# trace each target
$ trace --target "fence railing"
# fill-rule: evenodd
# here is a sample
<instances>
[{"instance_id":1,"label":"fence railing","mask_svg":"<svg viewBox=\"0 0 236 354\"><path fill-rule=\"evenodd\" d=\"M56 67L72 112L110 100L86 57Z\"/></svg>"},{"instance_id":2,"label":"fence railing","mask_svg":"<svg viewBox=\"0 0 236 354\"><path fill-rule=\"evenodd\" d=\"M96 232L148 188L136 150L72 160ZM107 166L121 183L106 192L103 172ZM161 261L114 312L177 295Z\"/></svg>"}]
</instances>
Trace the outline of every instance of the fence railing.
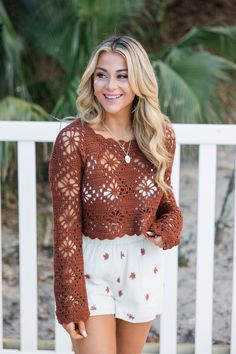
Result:
<instances>
[{"instance_id":1,"label":"fence railing","mask_svg":"<svg viewBox=\"0 0 236 354\"><path fill-rule=\"evenodd\" d=\"M217 145L236 145L236 125L173 124L177 139L177 146L173 170L172 183L177 202L179 201L180 148L184 144L199 145L198 209L196 289L196 297L195 354L212 354L213 281L214 259L215 203L216 159ZM20 350L9 350L3 348L3 321L1 315L0 326L0 353L14 353L19 352L23 354L44 353L52 353L52 351L38 350L37 319L37 232L36 227L37 223L36 200L36 165L35 142L53 142L60 128L60 124L53 122L10 122L0 121L0 141L17 141L18 173L19 231L20 305ZM160 346L155 350L161 354L177 354L177 307L178 289L177 285L178 275L178 248L174 248L165 252L165 300L164 311L161 316L160 329ZM234 245L231 325L231 335L230 354L236 354L236 227L234 226ZM69 337L55 319L55 353L72 353ZM2 282L0 282L0 309L2 314ZM235 196L234 224L236 220L236 198ZM0 257L0 272L2 269L2 257ZM63 123L61 128L67 124Z\"/></svg>"}]
</instances>

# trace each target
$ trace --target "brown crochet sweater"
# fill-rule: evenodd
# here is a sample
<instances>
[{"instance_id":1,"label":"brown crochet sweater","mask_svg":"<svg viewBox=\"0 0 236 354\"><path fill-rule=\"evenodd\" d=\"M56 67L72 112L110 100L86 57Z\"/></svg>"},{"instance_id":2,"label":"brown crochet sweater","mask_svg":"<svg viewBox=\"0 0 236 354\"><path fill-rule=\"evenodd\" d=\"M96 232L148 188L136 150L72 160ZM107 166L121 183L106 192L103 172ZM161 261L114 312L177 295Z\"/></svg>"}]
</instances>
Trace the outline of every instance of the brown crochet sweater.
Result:
<instances>
[{"instance_id":1,"label":"brown crochet sweater","mask_svg":"<svg viewBox=\"0 0 236 354\"><path fill-rule=\"evenodd\" d=\"M162 236L164 243L164 249L168 249L179 244L183 223L183 219L181 211L177 205L173 193L167 199L154 180L154 166L146 157L139 148L135 138L131 142L130 149L131 163L124 162L124 153L117 142L111 138L106 138L96 132L85 122L78 118L61 130L56 139L52 152L49 164L49 180L51 189L54 221L54 288L56 304L56 313L59 323L77 322L88 319L90 313L88 307L84 272L82 248L82 233L92 238L107 239L121 237L125 234L132 235L146 234L149 229ZM176 144L174 132L169 126L166 131L166 146L174 158ZM171 165L166 171L166 181L170 185L173 159ZM125 152L129 143L125 142Z\"/></svg>"}]
</instances>

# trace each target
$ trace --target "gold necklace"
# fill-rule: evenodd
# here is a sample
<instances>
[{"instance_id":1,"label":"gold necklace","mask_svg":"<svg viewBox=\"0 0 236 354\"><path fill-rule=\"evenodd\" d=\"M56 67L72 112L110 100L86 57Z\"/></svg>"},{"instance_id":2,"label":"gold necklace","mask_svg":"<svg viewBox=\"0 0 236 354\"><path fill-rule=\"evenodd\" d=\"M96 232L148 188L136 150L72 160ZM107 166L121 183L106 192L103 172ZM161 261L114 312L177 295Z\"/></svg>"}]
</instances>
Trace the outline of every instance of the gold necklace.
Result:
<instances>
[{"instance_id":1,"label":"gold necklace","mask_svg":"<svg viewBox=\"0 0 236 354\"><path fill-rule=\"evenodd\" d=\"M125 152L125 147L124 149L125 142L123 145L121 144L120 143L118 140L117 141L115 137L115 141L116 140L121 148L125 155L125 161L126 163L130 163L131 159L131 157L128 153L130 148L131 142L131 141L130 139L129 146L127 152ZM104 126L110 133L113 137L114 137L114 136L110 130L105 124L103 121L102 122Z\"/></svg>"}]
</instances>

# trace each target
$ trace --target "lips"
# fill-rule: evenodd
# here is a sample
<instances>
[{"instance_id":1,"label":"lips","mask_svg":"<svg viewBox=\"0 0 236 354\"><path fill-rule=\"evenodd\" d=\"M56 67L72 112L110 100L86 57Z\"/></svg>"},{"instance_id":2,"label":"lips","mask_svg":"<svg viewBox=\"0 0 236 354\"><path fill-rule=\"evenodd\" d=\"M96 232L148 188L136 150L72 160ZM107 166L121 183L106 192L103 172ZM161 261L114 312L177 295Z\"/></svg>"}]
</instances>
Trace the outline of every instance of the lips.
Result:
<instances>
[{"instance_id":1,"label":"lips","mask_svg":"<svg viewBox=\"0 0 236 354\"><path fill-rule=\"evenodd\" d=\"M105 99L110 100L110 101L119 99L122 95L123 96L122 94L114 95L103 94L105 98Z\"/></svg>"}]
</instances>

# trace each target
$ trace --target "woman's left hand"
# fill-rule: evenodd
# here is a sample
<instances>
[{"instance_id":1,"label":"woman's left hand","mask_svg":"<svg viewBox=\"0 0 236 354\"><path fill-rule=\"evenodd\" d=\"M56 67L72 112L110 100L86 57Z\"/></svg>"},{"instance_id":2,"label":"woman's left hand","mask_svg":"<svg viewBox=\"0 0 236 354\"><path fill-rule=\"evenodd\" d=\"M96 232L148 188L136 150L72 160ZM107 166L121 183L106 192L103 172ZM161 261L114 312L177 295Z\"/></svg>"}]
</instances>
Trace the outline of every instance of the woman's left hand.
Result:
<instances>
[{"instance_id":1,"label":"woman's left hand","mask_svg":"<svg viewBox=\"0 0 236 354\"><path fill-rule=\"evenodd\" d=\"M158 235L157 237L154 237L155 233L151 231L146 231L145 237L149 240L154 244L157 246L160 246L158 247L163 248L164 244L161 236Z\"/></svg>"}]
</instances>

